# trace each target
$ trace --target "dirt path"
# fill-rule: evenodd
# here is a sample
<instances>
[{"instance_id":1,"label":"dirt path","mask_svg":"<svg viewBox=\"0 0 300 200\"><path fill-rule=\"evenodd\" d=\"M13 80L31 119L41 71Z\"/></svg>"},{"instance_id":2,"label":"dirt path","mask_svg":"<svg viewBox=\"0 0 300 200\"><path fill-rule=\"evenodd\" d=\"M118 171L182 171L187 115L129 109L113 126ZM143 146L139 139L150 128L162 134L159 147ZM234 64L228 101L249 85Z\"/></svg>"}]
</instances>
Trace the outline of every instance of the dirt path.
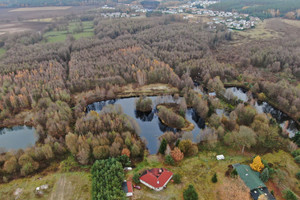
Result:
<instances>
[{"instance_id":1,"label":"dirt path","mask_svg":"<svg viewBox=\"0 0 300 200\"><path fill-rule=\"evenodd\" d=\"M53 190L51 195L50 200L64 200L65 188L66 184L67 180L66 182L66 177L64 176L62 176L56 184Z\"/></svg>"}]
</instances>

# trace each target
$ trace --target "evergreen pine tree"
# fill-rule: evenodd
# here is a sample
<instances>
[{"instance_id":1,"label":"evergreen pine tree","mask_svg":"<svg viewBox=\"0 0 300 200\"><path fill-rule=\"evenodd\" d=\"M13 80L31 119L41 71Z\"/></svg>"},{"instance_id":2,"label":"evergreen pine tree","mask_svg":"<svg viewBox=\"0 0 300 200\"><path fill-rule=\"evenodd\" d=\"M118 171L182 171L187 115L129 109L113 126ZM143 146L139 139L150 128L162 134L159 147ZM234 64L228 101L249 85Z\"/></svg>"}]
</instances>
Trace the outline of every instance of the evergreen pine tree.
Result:
<instances>
[{"instance_id":1,"label":"evergreen pine tree","mask_svg":"<svg viewBox=\"0 0 300 200\"><path fill-rule=\"evenodd\" d=\"M167 147L167 141L164 139L163 139L160 145L159 149L159 153L164 154Z\"/></svg>"},{"instance_id":2,"label":"evergreen pine tree","mask_svg":"<svg viewBox=\"0 0 300 200\"><path fill-rule=\"evenodd\" d=\"M184 200L198 200L198 195L196 191L195 190L193 185L189 185L187 189L184 190L183 194Z\"/></svg>"},{"instance_id":3,"label":"evergreen pine tree","mask_svg":"<svg viewBox=\"0 0 300 200\"><path fill-rule=\"evenodd\" d=\"M260 177L263 182L267 182L269 178L269 169L267 168L265 168L262 172L260 176Z\"/></svg>"},{"instance_id":4,"label":"evergreen pine tree","mask_svg":"<svg viewBox=\"0 0 300 200\"><path fill-rule=\"evenodd\" d=\"M217 174L215 172L214 174L211 180L212 180L213 183L216 183L218 181L217 178Z\"/></svg>"}]
</instances>

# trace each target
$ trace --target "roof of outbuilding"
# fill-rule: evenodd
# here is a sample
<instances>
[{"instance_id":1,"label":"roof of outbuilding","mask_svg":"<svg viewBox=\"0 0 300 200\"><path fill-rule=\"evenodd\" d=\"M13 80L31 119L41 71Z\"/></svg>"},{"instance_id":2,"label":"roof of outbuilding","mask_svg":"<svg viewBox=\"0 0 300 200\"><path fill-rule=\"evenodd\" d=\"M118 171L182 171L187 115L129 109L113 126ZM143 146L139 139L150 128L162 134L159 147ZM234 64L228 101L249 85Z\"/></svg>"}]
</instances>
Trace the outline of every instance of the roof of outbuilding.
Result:
<instances>
[{"instance_id":1,"label":"roof of outbuilding","mask_svg":"<svg viewBox=\"0 0 300 200\"><path fill-rule=\"evenodd\" d=\"M164 168L154 168L150 170L148 170L140 177L140 181L141 180L156 188L158 188L163 187L168 180L173 176L173 173L169 171Z\"/></svg>"},{"instance_id":2,"label":"roof of outbuilding","mask_svg":"<svg viewBox=\"0 0 300 200\"><path fill-rule=\"evenodd\" d=\"M250 190L251 190L259 188L266 187L266 186L261 180L259 177L259 172L256 172L251 169L250 166L247 165L235 164L233 166L236 170L239 175L246 185L246 186L250 188Z\"/></svg>"},{"instance_id":3,"label":"roof of outbuilding","mask_svg":"<svg viewBox=\"0 0 300 200\"><path fill-rule=\"evenodd\" d=\"M127 180L127 185L128 193L132 193L133 191L132 182L128 181Z\"/></svg>"},{"instance_id":4,"label":"roof of outbuilding","mask_svg":"<svg viewBox=\"0 0 300 200\"><path fill-rule=\"evenodd\" d=\"M125 193L132 193L133 191L132 182L130 181L124 181L122 184L122 188Z\"/></svg>"}]
</instances>

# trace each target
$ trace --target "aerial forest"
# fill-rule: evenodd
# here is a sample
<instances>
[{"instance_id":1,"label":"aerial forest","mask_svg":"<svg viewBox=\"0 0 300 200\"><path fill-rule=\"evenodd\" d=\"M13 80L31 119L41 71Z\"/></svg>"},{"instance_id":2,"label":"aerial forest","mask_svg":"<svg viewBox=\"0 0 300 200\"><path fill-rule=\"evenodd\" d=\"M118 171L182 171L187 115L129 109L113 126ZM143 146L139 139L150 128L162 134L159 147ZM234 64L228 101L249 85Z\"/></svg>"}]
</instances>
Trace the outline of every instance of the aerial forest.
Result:
<instances>
[{"instance_id":1,"label":"aerial forest","mask_svg":"<svg viewBox=\"0 0 300 200\"><path fill-rule=\"evenodd\" d=\"M300 41L298 32L289 33L288 37L280 37L272 41L267 39L260 42L247 43L236 46L232 44L234 33L221 25L211 30L206 23L189 23L179 16L167 15L169 16L131 19L104 19L96 15L87 17L93 21L94 29L94 37L76 39L70 34L64 43L43 43L43 34L28 32L4 36L0 38L1 47L7 51L0 59L0 125L4 127L22 113L26 113L22 120L26 124L34 127L40 139L35 146L14 152L7 152L0 155L0 183L16 178L32 174L37 170L46 168L54 160L63 158L66 154L70 154L82 165L90 165L96 161L125 155L134 160L143 160L146 143L139 135L140 131L137 122L123 112L122 107L115 105L107 105L98 113L94 111L86 112L86 106L95 100L112 100L117 98L128 84L134 89L151 84L165 84L177 89L176 96L184 99L180 104L180 115L166 108L159 110L159 117L177 128L181 128L185 125L184 114L187 108L193 108L196 114L208 123L209 127L203 130L199 143L206 143L211 147L215 146L218 139L229 145L240 147L243 152L252 148L256 151L265 152L275 149L286 149L290 146L297 147L282 134L282 128L268 116L258 112L247 103L241 103L225 92L225 87L234 84L248 89L261 100L270 102L297 122L300 123L300 90L299 86L300 72ZM100 177L103 170L111 164L115 167L105 172L109 174L121 171L120 163L112 159L97 162L92 169L93 173ZM198 150L185 136L178 147L185 156L195 155ZM154 107L151 100L141 97L136 103L136 110L150 112ZM215 110L221 104L229 105L229 116L217 116ZM215 92L220 101L205 94L199 94L194 89L195 84L208 92ZM48 29L63 26L69 22L67 18L48 25ZM175 139L169 133L164 136L169 146L174 147ZM104 182L97 182L93 180L93 184L103 187L113 187L118 192L113 179L110 186L104 186ZM96 199L102 199L97 193L93 193ZM84 18L77 17L79 21Z\"/></svg>"}]
</instances>

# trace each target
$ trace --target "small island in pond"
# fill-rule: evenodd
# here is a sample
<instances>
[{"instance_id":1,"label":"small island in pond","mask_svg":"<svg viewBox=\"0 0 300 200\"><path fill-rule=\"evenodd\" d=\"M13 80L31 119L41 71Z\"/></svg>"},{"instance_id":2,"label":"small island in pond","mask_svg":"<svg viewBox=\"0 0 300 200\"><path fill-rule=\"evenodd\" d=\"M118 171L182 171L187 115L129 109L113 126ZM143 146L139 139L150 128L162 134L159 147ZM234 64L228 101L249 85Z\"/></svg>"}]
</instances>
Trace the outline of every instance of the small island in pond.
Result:
<instances>
[{"instance_id":1,"label":"small island in pond","mask_svg":"<svg viewBox=\"0 0 300 200\"><path fill-rule=\"evenodd\" d=\"M165 104L160 104L156 107L158 111L158 116L162 122L164 124L170 127L178 129L185 131L192 131L194 128L194 124L185 119L185 109L184 112L180 109L180 105L175 103L163 103Z\"/></svg>"},{"instance_id":2,"label":"small island in pond","mask_svg":"<svg viewBox=\"0 0 300 200\"><path fill-rule=\"evenodd\" d=\"M137 99L135 103L136 103L136 110L140 112L150 113L152 110L152 100L149 98L143 97L139 97L141 98Z\"/></svg>"}]
</instances>

